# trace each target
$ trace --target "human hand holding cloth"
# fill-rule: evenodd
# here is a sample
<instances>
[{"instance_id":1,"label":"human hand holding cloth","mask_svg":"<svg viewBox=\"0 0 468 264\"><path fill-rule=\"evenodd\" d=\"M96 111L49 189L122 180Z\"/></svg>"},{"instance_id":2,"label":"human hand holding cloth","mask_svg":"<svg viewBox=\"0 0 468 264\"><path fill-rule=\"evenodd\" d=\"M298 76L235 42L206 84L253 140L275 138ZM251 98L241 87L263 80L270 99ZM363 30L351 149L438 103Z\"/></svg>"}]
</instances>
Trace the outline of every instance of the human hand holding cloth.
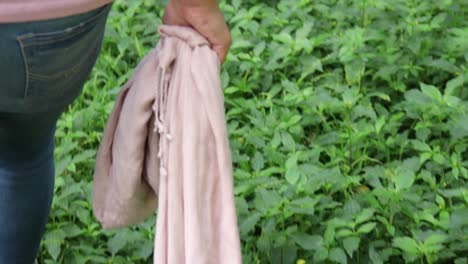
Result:
<instances>
[{"instance_id":1,"label":"human hand holding cloth","mask_svg":"<svg viewBox=\"0 0 468 264\"><path fill-rule=\"evenodd\" d=\"M216 0L170 0L166 8L163 19L164 24L191 27L205 37L211 45L211 47L217 54L221 62L224 62L226 56L232 41L229 29L224 19L224 17L218 5Z\"/></svg>"}]
</instances>

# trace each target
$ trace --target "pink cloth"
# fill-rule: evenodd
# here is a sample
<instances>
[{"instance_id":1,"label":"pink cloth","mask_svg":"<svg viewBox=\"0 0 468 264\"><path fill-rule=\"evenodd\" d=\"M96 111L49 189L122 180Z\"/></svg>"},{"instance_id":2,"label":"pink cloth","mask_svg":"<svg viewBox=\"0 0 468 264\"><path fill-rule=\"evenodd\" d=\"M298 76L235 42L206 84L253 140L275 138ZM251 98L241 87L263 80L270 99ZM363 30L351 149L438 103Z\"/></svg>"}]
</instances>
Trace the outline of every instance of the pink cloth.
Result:
<instances>
[{"instance_id":1,"label":"pink cloth","mask_svg":"<svg viewBox=\"0 0 468 264\"><path fill-rule=\"evenodd\" d=\"M155 239L154 264L238 264L242 261L233 190L232 164L224 112L224 101L219 74L220 64L217 55L211 50L207 40L190 28L162 25L159 30L162 39L157 47L146 56L134 72L132 78L123 86L107 124L97 156L94 178L94 213L105 228L121 227L140 222L158 210Z\"/></svg>"},{"instance_id":2,"label":"pink cloth","mask_svg":"<svg viewBox=\"0 0 468 264\"><path fill-rule=\"evenodd\" d=\"M113 1L111 0L0 0L0 23L5 23L22 22L43 20L64 17L87 12L105 5Z\"/></svg>"}]
</instances>

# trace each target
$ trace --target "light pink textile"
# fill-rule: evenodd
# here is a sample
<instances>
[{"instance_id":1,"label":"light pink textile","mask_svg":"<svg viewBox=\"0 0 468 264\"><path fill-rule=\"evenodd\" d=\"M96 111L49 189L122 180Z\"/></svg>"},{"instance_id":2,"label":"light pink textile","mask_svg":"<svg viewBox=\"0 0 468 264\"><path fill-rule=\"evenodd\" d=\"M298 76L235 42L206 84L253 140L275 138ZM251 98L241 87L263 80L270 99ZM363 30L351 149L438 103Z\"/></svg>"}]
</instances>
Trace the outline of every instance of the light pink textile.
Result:
<instances>
[{"instance_id":1,"label":"light pink textile","mask_svg":"<svg viewBox=\"0 0 468 264\"><path fill-rule=\"evenodd\" d=\"M112 2L112 0L0 0L0 23L24 22L29 21L34 21L58 18L77 14L87 12L105 5L106 4Z\"/></svg>"},{"instance_id":2,"label":"light pink textile","mask_svg":"<svg viewBox=\"0 0 468 264\"><path fill-rule=\"evenodd\" d=\"M101 145L98 152L94 177L94 213L104 228L120 227L136 223L145 219L158 207L155 241L154 262L158 264L238 264L242 261L233 190L232 164L224 113L224 101L219 74L220 64L217 55L211 50L208 41L191 28L162 25L159 30L162 41L140 62L131 79L121 90L107 124Z\"/></svg>"}]
</instances>

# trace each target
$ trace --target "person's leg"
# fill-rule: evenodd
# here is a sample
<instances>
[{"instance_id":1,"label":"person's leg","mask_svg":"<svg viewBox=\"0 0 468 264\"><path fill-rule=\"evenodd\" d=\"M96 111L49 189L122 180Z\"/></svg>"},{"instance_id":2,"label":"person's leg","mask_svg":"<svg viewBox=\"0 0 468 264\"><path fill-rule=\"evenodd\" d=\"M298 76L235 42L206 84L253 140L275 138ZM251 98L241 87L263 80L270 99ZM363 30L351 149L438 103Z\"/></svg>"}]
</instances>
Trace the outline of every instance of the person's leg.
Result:
<instances>
[{"instance_id":1,"label":"person's leg","mask_svg":"<svg viewBox=\"0 0 468 264\"><path fill-rule=\"evenodd\" d=\"M84 14L54 20L9 24L0 24L0 263L23 264L32 264L38 252L40 241L45 229L53 195L54 179L54 163L53 159L54 137L56 122L62 112L79 94L98 56L102 40L106 20L110 5Z\"/></svg>"},{"instance_id":2,"label":"person's leg","mask_svg":"<svg viewBox=\"0 0 468 264\"><path fill-rule=\"evenodd\" d=\"M26 114L0 114L0 263L20 263L31 264L36 256L41 238L44 232L52 199L54 183L54 171L53 154L55 122L58 114L52 114L43 116Z\"/></svg>"}]
</instances>

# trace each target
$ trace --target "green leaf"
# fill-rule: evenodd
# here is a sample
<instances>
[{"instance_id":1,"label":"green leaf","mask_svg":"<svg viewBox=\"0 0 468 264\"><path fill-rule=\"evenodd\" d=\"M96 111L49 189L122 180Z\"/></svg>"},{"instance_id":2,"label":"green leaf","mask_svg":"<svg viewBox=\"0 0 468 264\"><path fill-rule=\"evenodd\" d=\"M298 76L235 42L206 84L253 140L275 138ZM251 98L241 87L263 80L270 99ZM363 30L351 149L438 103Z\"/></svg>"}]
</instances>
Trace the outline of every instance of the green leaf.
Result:
<instances>
[{"instance_id":1,"label":"green leaf","mask_svg":"<svg viewBox=\"0 0 468 264\"><path fill-rule=\"evenodd\" d=\"M446 159L443 154L439 153L435 153L433 156L434 161L441 165L446 163Z\"/></svg>"},{"instance_id":2,"label":"green leaf","mask_svg":"<svg viewBox=\"0 0 468 264\"><path fill-rule=\"evenodd\" d=\"M343 245L348 255L352 258L354 252L359 248L360 238L358 237L353 236L351 237L347 237L344 239L343 240Z\"/></svg>"},{"instance_id":3,"label":"green leaf","mask_svg":"<svg viewBox=\"0 0 468 264\"><path fill-rule=\"evenodd\" d=\"M274 174L280 174L284 173L284 169L280 167L272 166L273 167L269 167L263 170L259 173L259 176L266 177L272 176Z\"/></svg>"},{"instance_id":4,"label":"green leaf","mask_svg":"<svg viewBox=\"0 0 468 264\"><path fill-rule=\"evenodd\" d=\"M257 243L257 248L262 252L269 252L272 246L272 244L270 238L267 234L263 233L258 239L256 245Z\"/></svg>"},{"instance_id":5,"label":"green leaf","mask_svg":"<svg viewBox=\"0 0 468 264\"><path fill-rule=\"evenodd\" d=\"M264 160L263 156L260 152L256 151L251 161L252 166L253 170L257 172L264 168Z\"/></svg>"},{"instance_id":6,"label":"green leaf","mask_svg":"<svg viewBox=\"0 0 468 264\"><path fill-rule=\"evenodd\" d=\"M428 222L432 224L437 226L438 225L438 221L435 218L430 212L424 211L416 214L420 219Z\"/></svg>"},{"instance_id":7,"label":"green leaf","mask_svg":"<svg viewBox=\"0 0 468 264\"><path fill-rule=\"evenodd\" d=\"M275 35L272 37L276 40L286 44L293 44L294 41L290 34L286 33L287 32L282 32L282 33Z\"/></svg>"},{"instance_id":8,"label":"green leaf","mask_svg":"<svg viewBox=\"0 0 468 264\"><path fill-rule=\"evenodd\" d=\"M348 85L351 85L356 83L360 83L361 79L364 74L365 68L365 63L361 60L353 60L346 64L345 65L345 75Z\"/></svg>"},{"instance_id":9,"label":"green leaf","mask_svg":"<svg viewBox=\"0 0 468 264\"><path fill-rule=\"evenodd\" d=\"M288 183L293 184L293 185L297 183L300 177L301 173L300 169L297 167L292 167L286 171L286 173L285 177Z\"/></svg>"},{"instance_id":10,"label":"green leaf","mask_svg":"<svg viewBox=\"0 0 468 264\"><path fill-rule=\"evenodd\" d=\"M274 190L258 189L256 193L256 196L254 200L255 208L261 212L265 212L272 208L276 207L281 201L281 196Z\"/></svg>"},{"instance_id":11,"label":"green leaf","mask_svg":"<svg viewBox=\"0 0 468 264\"><path fill-rule=\"evenodd\" d=\"M250 214L242 223L239 228L242 235L246 235L249 232L254 229L255 225L257 224L261 217L261 215L259 212L255 212L257 213Z\"/></svg>"},{"instance_id":12,"label":"green leaf","mask_svg":"<svg viewBox=\"0 0 468 264\"><path fill-rule=\"evenodd\" d=\"M421 164L422 164L428 160L432 157L432 153L430 152L424 152L426 153L422 153L420 156L420 158Z\"/></svg>"},{"instance_id":13,"label":"green leaf","mask_svg":"<svg viewBox=\"0 0 468 264\"><path fill-rule=\"evenodd\" d=\"M346 264L347 262L347 258L345 253L343 249L341 248L334 248L329 251L329 256L328 258L333 261L343 264Z\"/></svg>"},{"instance_id":14,"label":"green leaf","mask_svg":"<svg viewBox=\"0 0 468 264\"><path fill-rule=\"evenodd\" d=\"M448 211L442 210L443 211L439 212L439 222L440 226L444 229L449 229L450 227L450 215Z\"/></svg>"},{"instance_id":15,"label":"green leaf","mask_svg":"<svg viewBox=\"0 0 468 264\"><path fill-rule=\"evenodd\" d=\"M361 209L360 204L354 199L349 199L344 206L344 214L347 216L353 216L357 214Z\"/></svg>"},{"instance_id":16,"label":"green leaf","mask_svg":"<svg viewBox=\"0 0 468 264\"><path fill-rule=\"evenodd\" d=\"M251 177L252 175L248 172L239 168L236 168L234 172L235 177L239 179L247 179Z\"/></svg>"},{"instance_id":17,"label":"green leaf","mask_svg":"<svg viewBox=\"0 0 468 264\"><path fill-rule=\"evenodd\" d=\"M65 233L67 238L72 238L78 236L84 232L84 230L81 230L77 225L73 224L70 224L62 228L64 232Z\"/></svg>"},{"instance_id":18,"label":"green leaf","mask_svg":"<svg viewBox=\"0 0 468 264\"><path fill-rule=\"evenodd\" d=\"M55 175L60 176L62 176L68 166L71 162L72 160L71 156L67 156L62 159L59 160L56 166L55 171Z\"/></svg>"},{"instance_id":19,"label":"green leaf","mask_svg":"<svg viewBox=\"0 0 468 264\"><path fill-rule=\"evenodd\" d=\"M284 245L283 245L281 249L282 253L282 263L292 263L297 257L297 248L293 241L289 241Z\"/></svg>"},{"instance_id":20,"label":"green leaf","mask_svg":"<svg viewBox=\"0 0 468 264\"><path fill-rule=\"evenodd\" d=\"M431 152L432 150L430 146L423 142L418 140L413 140L411 141L415 149L422 152Z\"/></svg>"},{"instance_id":21,"label":"green leaf","mask_svg":"<svg viewBox=\"0 0 468 264\"><path fill-rule=\"evenodd\" d=\"M385 116L380 116L382 117L379 117L375 123L375 129L376 133L380 133L380 132L385 124L386 120Z\"/></svg>"},{"instance_id":22,"label":"green leaf","mask_svg":"<svg viewBox=\"0 0 468 264\"><path fill-rule=\"evenodd\" d=\"M299 214L314 215L314 208L320 199L320 196L318 196L313 198L307 197L301 198L293 200L286 206L286 210L296 214Z\"/></svg>"},{"instance_id":23,"label":"green leaf","mask_svg":"<svg viewBox=\"0 0 468 264\"><path fill-rule=\"evenodd\" d=\"M440 13L438 14L432 19L431 24L432 27L438 27L445 21L447 14L445 13Z\"/></svg>"},{"instance_id":24,"label":"green leaf","mask_svg":"<svg viewBox=\"0 0 468 264\"><path fill-rule=\"evenodd\" d=\"M295 142L293 138L289 133L285 132L281 134L282 138L282 142L286 149L290 151L294 151L295 149Z\"/></svg>"},{"instance_id":25,"label":"green leaf","mask_svg":"<svg viewBox=\"0 0 468 264\"><path fill-rule=\"evenodd\" d=\"M302 61L301 60L302 67L302 71L300 79L303 79L309 75L315 72L323 72L323 67L320 59L314 56L308 56L307 58Z\"/></svg>"},{"instance_id":26,"label":"green leaf","mask_svg":"<svg viewBox=\"0 0 468 264\"><path fill-rule=\"evenodd\" d=\"M333 218L329 220L328 224L334 226L335 228L340 227L347 227L351 228L352 226L352 224L348 221L342 218Z\"/></svg>"},{"instance_id":27,"label":"green leaf","mask_svg":"<svg viewBox=\"0 0 468 264\"><path fill-rule=\"evenodd\" d=\"M238 87L230 86L229 88L228 86L225 90L224 88L224 92L226 95L233 94L240 90Z\"/></svg>"},{"instance_id":28,"label":"green leaf","mask_svg":"<svg viewBox=\"0 0 468 264\"><path fill-rule=\"evenodd\" d=\"M259 43L255 46L253 53L254 51L255 56L259 56L265 49L266 45L264 41L263 41Z\"/></svg>"},{"instance_id":29,"label":"green leaf","mask_svg":"<svg viewBox=\"0 0 468 264\"><path fill-rule=\"evenodd\" d=\"M118 231L118 233L108 241L108 246L110 251L112 255L116 255L120 250L124 248L127 243L128 239L127 233L122 231Z\"/></svg>"},{"instance_id":30,"label":"green leaf","mask_svg":"<svg viewBox=\"0 0 468 264\"><path fill-rule=\"evenodd\" d=\"M357 232L360 233L368 233L370 232L375 228L376 224L375 222L369 222L365 224L361 226L360 226Z\"/></svg>"},{"instance_id":31,"label":"green leaf","mask_svg":"<svg viewBox=\"0 0 468 264\"><path fill-rule=\"evenodd\" d=\"M56 261L61 251L61 246L66 236L65 232L60 229L56 229L46 233L45 238L45 244L48 252L52 258Z\"/></svg>"},{"instance_id":32,"label":"green leaf","mask_svg":"<svg viewBox=\"0 0 468 264\"><path fill-rule=\"evenodd\" d=\"M286 169L290 169L298 166L298 162L297 164L298 158L298 153L293 153L295 154L290 155L286 161L285 165Z\"/></svg>"},{"instance_id":33,"label":"green leaf","mask_svg":"<svg viewBox=\"0 0 468 264\"><path fill-rule=\"evenodd\" d=\"M299 122L302 118L303 117L299 115L295 115L291 117L288 121L288 126L291 126Z\"/></svg>"},{"instance_id":34,"label":"green leaf","mask_svg":"<svg viewBox=\"0 0 468 264\"><path fill-rule=\"evenodd\" d=\"M457 88L462 86L464 82L464 76L462 75L459 76L447 82L445 90L444 96L454 95L455 91Z\"/></svg>"},{"instance_id":35,"label":"green leaf","mask_svg":"<svg viewBox=\"0 0 468 264\"><path fill-rule=\"evenodd\" d=\"M307 22L304 22L303 26L296 31L296 39L309 39L309 35L314 25L314 23L310 21L305 21Z\"/></svg>"},{"instance_id":36,"label":"green leaf","mask_svg":"<svg viewBox=\"0 0 468 264\"><path fill-rule=\"evenodd\" d=\"M335 230L334 226L330 225L327 225L325 232L324 237L326 244L330 244L334 241L335 235Z\"/></svg>"},{"instance_id":37,"label":"green leaf","mask_svg":"<svg viewBox=\"0 0 468 264\"><path fill-rule=\"evenodd\" d=\"M326 260L329 254L328 250L326 248L322 248L318 250L314 253L314 254L313 258L314 262L320 262Z\"/></svg>"},{"instance_id":38,"label":"green leaf","mask_svg":"<svg viewBox=\"0 0 468 264\"><path fill-rule=\"evenodd\" d=\"M227 69L222 69L221 77L222 87L224 90L225 93L226 91L227 90L223 88L227 88L229 84L230 79L229 77L229 73L225 70Z\"/></svg>"},{"instance_id":39,"label":"green leaf","mask_svg":"<svg viewBox=\"0 0 468 264\"><path fill-rule=\"evenodd\" d=\"M395 187L397 191L402 191L400 190L408 189L413 185L415 177L415 173L412 171L407 170L403 171L399 171L395 179Z\"/></svg>"},{"instance_id":40,"label":"green leaf","mask_svg":"<svg viewBox=\"0 0 468 264\"><path fill-rule=\"evenodd\" d=\"M249 40L241 39L236 39L232 44L230 48L233 50L247 48L252 46L252 44Z\"/></svg>"},{"instance_id":41,"label":"green leaf","mask_svg":"<svg viewBox=\"0 0 468 264\"><path fill-rule=\"evenodd\" d=\"M139 253L139 257L143 259L147 259L150 258L154 251L154 244L152 240L145 240L143 244L143 245L140 246Z\"/></svg>"},{"instance_id":42,"label":"green leaf","mask_svg":"<svg viewBox=\"0 0 468 264\"><path fill-rule=\"evenodd\" d=\"M412 254L419 254L419 251L417 243L415 240L409 237L397 237L393 239L393 246L398 248L404 251L405 252Z\"/></svg>"},{"instance_id":43,"label":"green leaf","mask_svg":"<svg viewBox=\"0 0 468 264\"><path fill-rule=\"evenodd\" d=\"M445 234L436 233L432 234L429 237L424 240L423 246L435 245L436 244L441 244L447 240L448 238L449 237Z\"/></svg>"},{"instance_id":44,"label":"green leaf","mask_svg":"<svg viewBox=\"0 0 468 264\"><path fill-rule=\"evenodd\" d=\"M465 114L461 114L454 116L451 117L450 133L452 138L455 140L466 137L468 136L468 122L465 121L468 120L468 115L466 112Z\"/></svg>"},{"instance_id":45,"label":"green leaf","mask_svg":"<svg viewBox=\"0 0 468 264\"><path fill-rule=\"evenodd\" d=\"M455 74L459 72L460 72L460 68L459 68L455 65L452 63L444 59L438 59L434 60L432 59L429 59L424 61L424 63L428 65L444 71L446 71Z\"/></svg>"},{"instance_id":46,"label":"green leaf","mask_svg":"<svg viewBox=\"0 0 468 264\"><path fill-rule=\"evenodd\" d=\"M304 233L297 233L292 236L292 237L296 243L304 249L307 250L318 250L323 247L323 239L321 236L317 235L311 235Z\"/></svg>"},{"instance_id":47,"label":"green leaf","mask_svg":"<svg viewBox=\"0 0 468 264\"><path fill-rule=\"evenodd\" d=\"M343 229L339 229L336 233L336 238L338 238L350 236L354 234L355 233L351 230L346 228L341 228Z\"/></svg>"},{"instance_id":48,"label":"green leaf","mask_svg":"<svg viewBox=\"0 0 468 264\"><path fill-rule=\"evenodd\" d=\"M436 101L440 101L442 100L442 96L439 90L439 89L434 86L430 85L427 85L423 83L420 83L421 91L432 99Z\"/></svg>"},{"instance_id":49,"label":"green leaf","mask_svg":"<svg viewBox=\"0 0 468 264\"><path fill-rule=\"evenodd\" d=\"M351 106L356 104L362 95L356 92L358 91L354 89L347 89L343 91L342 96L344 102L347 106Z\"/></svg>"},{"instance_id":50,"label":"green leaf","mask_svg":"<svg viewBox=\"0 0 468 264\"><path fill-rule=\"evenodd\" d=\"M383 264L383 261L379 254L375 249L375 248L371 246L369 249L369 257L372 263L373 264Z\"/></svg>"},{"instance_id":51,"label":"green leaf","mask_svg":"<svg viewBox=\"0 0 468 264\"><path fill-rule=\"evenodd\" d=\"M455 230L456 229L460 229L465 226L465 227L468 226L468 209L467 207L463 207L463 208L454 209L450 216L450 227Z\"/></svg>"},{"instance_id":52,"label":"green leaf","mask_svg":"<svg viewBox=\"0 0 468 264\"><path fill-rule=\"evenodd\" d=\"M371 208L366 208L362 210L356 218L354 222L355 222L356 226L357 225L364 222L369 220L370 219L371 219L374 214L375 210Z\"/></svg>"},{"instance_id":53,"label":"green leaf","mask_svg":"<svg viewBox=\"0 0 468 264\"><path fill-rule=\"evenodd\" d=\"M385 101L390 102L391 102L391 99L389 95L385 93L376 91L375 92L371 92L366 96L370 97L374 97L374 96L379 98Z\"/></svg>"},{"instance_id":54,"label":"green leaf","mask_svg":"<svg viewBox=\"0 0 468 264\"><path fill-rule=\"evenodd\" d=\"M280 144L282 139L281 138L280 133L277 132L279 131L275 131L274 135L271 141L271 146L272 144L273 148L277 148Z\"/></svg>"},{"instance_id":55,"label":"green leaf","mask_svg":"<svg viewBox=\"0 0 468 264\"><path fill-rule=\"evenodd\" d=\"M413 89L406 92L405 92L404 96L406 100L411 107L421 107L431 103L431 98L426 95L420 91L418 90Z\"/></svg>"},{"instance_id":56,"label":"green leaf","mask_svg":"<svg viewBox=\"0 0 468 264\"><path fill-rule=\"evenodd\" d=\"M457 257L459 258L455 259L454 264L467 264L468 262L468 258L466 257Z\"/></svg>"},{"instance_id":57,"label":"green leaf","mask_svg":"<svg viewBox=\"0 0 468 264\"><path fill-rule=\"evenodd\" d=\"M418 157L414 156L413 157L405 159L401 164L399 167L399 170L402 171L409 171L416 172L419 170L420 166L420 161Z\"/></svg>"},{"instance_id":58,"label":"green leaf","mask_svg":"<svg viewBox=\"0 0 468 264\"><path fill-rule=\"evenodd\" d=\"M85 161L91 161L91 160L96 154L96 150L86 150L73 157L73 162L76 164Z\"/></svg>"}]
</instances>

